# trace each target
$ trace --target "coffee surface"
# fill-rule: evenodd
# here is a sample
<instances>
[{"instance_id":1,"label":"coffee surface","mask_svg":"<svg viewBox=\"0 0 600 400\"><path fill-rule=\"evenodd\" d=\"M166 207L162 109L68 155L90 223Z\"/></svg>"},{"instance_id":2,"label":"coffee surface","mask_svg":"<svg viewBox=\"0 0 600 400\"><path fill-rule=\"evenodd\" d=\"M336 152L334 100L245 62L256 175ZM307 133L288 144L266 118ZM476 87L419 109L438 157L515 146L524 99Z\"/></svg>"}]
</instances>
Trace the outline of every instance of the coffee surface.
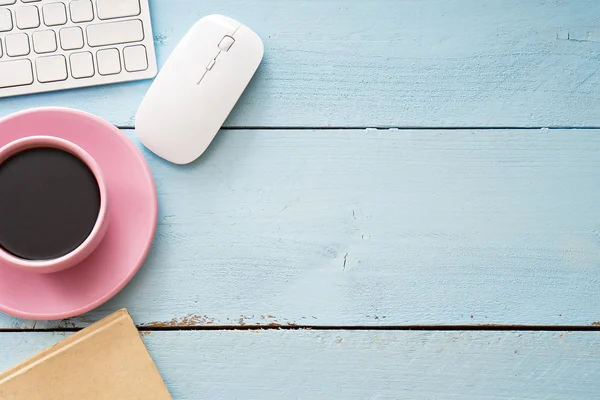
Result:
<instances>
[{"instance_id":1,"label":"coffee surface","mask_svg":"<svg viewBox=\"0 0 600 400\"><path fill-rule=\"evenodd\" d=\"M77 157L68 152L53 148L34 148L17 153L0 164L0 247L17 257L28 260L46 260L58 258L71 252L81 245L90 234L96 222L100 207L100 193L97 181L91 170Z\"/></svg>"}]
</instances>

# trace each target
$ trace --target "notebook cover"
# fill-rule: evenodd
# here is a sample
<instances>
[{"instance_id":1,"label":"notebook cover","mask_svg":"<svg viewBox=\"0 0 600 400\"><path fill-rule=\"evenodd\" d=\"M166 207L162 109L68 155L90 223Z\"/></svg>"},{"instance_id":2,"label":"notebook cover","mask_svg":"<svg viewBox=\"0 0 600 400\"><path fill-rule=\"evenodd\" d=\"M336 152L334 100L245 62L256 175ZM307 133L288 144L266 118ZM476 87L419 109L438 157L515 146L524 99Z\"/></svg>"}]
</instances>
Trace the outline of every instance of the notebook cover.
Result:
<instances>
[{"instance_id":1,"label":"notebook cover","mask_svg":"<svg viewBox=\"0 0 600 400\"><path fill-rule=\"evenodd\" d=\"M129 314L123 309L80 331L12 368L0 375L0 400L114 400L118 399L137 400L170 400L171 398Z\"/></svg>"}]
</instances>

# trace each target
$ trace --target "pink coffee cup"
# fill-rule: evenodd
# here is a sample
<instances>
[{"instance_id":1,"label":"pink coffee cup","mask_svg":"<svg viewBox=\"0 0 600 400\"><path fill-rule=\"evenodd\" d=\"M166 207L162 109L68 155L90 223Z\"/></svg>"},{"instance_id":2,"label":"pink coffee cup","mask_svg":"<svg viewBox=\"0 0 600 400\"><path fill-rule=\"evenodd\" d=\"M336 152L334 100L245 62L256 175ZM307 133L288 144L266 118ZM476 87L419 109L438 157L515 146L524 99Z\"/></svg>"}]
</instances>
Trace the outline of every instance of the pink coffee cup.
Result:
<instances>
[{"instance_id":1,"label":"pink coffee cup","mask_svg":"<svg viewBox=\"0 0 600 400\"><path fill-rule=\"evenodd\" d=\"M11 157L27 150L39 148L52 148L67 152L76 157L88 167L96 180L100 197L100 205L95 223L90 233L78 247L66 254L56 258L40 260L25 259L14 255L4 249L0 245L0 259L9 266L37 273L49 273L61 271L72 267L80 263L93 253L102 240L107 229L108 225L107 213L108 209L108 199L106 186L101 169L92 157L83 149L71 142L60 138L49 136L30 136L9 143L0 149L0 166Z\"/></svg>"}]
</instances>

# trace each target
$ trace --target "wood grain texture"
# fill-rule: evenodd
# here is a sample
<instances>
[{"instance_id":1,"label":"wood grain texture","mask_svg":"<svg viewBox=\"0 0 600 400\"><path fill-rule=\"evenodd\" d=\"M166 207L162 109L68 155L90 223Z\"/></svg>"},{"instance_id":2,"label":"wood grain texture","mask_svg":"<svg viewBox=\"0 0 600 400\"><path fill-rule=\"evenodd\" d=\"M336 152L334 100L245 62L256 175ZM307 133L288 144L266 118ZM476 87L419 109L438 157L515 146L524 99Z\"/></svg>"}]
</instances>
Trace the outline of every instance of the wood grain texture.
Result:
<instances>
[{"instance_id":1,"label":"wood grain texture","mask_svg":"<svg viewBox=\"0 0 600 400\"><path fill-rule=\"evenodd\" d=\"M600 132L595 130L488 130L438 131L368 130L316 131L237 130L221 132L203 157L189 166L170 165L145 151L157 184L160 211L156 240L144 267L128 287L111 302L75 320L39 324L0 316L0 328L46 328L56 326L83 326L116 309L127 306L138 324L149 326L281 324L344 326L354 325L475 324L589 325L600 320L600 206Z\"/></svg>"},{"instance_id":2,"label":"wood grain texture","mask_svg":"<svg viewBox=\"0 0 600 400\"><path fill-rule=\"evenodd\" d=\"M538 399L597 399L600 388L600 332L471 332L349 331L270 331L154 332L143 337L174 399L180 400L215 399L412 399L459 399L463 400ZM65 337L55 333L0 333L0 345L12 350L0 358L0 371Z\"/></svg>"},{"instance_id":3,"label":"wood grain texture","mask_svg":"<svg viewBox=\"0 0 600 400\"><path fill-rule=\"evenodd\" d=\"M252 83L227 122L227 126L359 127L516 126L600 126L600 72L600 2L593 0L548 1L544 0L508 0L489 2L470 0L327 0L278 1L270 0L208 2L195 0L151 0L155 41L161 66L190 26L204 15L220 13L235 17L257 31L265 42L265 59ZM141 82L0 100L0 116L25 108L46 105L61 105L90 111L120 126L132 127L136 110L150 82Z\"/></svg>"}]
</instances>

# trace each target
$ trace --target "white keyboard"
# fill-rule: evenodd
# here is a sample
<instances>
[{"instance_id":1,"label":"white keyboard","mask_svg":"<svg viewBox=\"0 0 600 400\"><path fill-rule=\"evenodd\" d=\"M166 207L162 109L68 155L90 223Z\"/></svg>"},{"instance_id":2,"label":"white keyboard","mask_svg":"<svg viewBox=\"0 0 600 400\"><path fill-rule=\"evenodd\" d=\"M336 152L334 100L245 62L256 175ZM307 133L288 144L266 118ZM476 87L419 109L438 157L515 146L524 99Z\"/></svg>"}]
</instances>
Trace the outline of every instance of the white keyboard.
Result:
<instances>
[{"instance_id":1,"label":"white keyboard","mask_svg":"<svg viewBox=\"0 0 600 400\"><path fill-rule=\"evenodd\" d=\"M0 97L42 92L151 78L156 75L157 69L149 11L148 0L0 0Z\"/></svg>"}]
</instances>

